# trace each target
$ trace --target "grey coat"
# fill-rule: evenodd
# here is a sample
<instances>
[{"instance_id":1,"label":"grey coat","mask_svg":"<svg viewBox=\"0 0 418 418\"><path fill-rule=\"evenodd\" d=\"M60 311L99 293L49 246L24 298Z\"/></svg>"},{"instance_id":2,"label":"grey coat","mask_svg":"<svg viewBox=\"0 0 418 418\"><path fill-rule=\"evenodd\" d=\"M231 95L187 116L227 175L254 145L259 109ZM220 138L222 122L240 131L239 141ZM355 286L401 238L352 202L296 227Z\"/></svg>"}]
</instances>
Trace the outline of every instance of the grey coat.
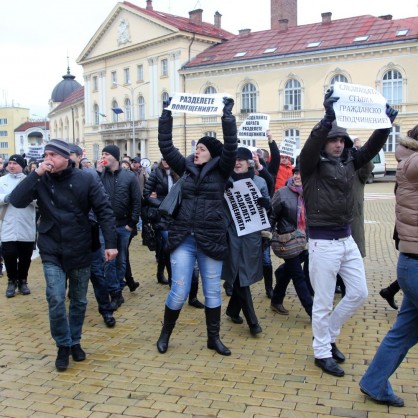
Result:
<instances>
[{"instance_id":1,"label":"grey coat","mask_svg":"<svg viewBox=\"0 0 418 418\"><path fill-rule=\"evenodd\" d=\"M228 241L228 255L223 264L222 274L221 278L232 285L238 276L241 287L249 286L263 279L262 262L262 246L261 231L254 232L250 234L239 237L238 235L227 204L225 202L225 215L228 225L227 229ZM266 183L264 179L255 175L252 179L260 191L262 196L269 198L269 191Z\"/></svg>"}]
</instances>

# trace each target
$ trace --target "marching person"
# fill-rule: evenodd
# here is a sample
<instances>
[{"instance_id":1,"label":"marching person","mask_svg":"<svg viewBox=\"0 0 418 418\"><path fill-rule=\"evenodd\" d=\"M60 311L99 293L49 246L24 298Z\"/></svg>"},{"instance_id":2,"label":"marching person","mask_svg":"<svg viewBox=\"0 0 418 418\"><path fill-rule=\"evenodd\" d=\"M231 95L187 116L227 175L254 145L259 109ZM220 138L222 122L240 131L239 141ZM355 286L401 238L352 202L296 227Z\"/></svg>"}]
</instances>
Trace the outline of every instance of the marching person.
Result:
<instances>
[{"instance_id":1,"label":"marching person","mask_svg":"<svg viewBox=\"0 0 418 418\"><path fill-rule=\"evenodd\" d=\"M332 97L333 89L329 89L325 95L324 102L325 116L313 129L300 154L300 164L309 231L309 270L311 282L315 293L312 314L313 346L316 366L320 367L325 373L340 377L344 375L344 371L337 363L345 362L345 357L336 344L336 339L344 322L350 318L365 301L368 295L364 266L360 252L351 234L351 223L353 219L354 193L353 189L355 172L373 158L383 146L391 129L376 129L365 145L359 150L353 149L353 143L345 129L336 125L333 104L340 98ZM333 309L333 304L337 273L339 273L346 287L346 294ZM386 112L391 122L396 118L397 112L387 104Z\"/></svg>"},{"instance_id":2,"label":"marching person","mask_svg":"<svg viewBox=\"0 0 418 418\"><path fill-rule=\"evenodd\" d=\"M91 253L91 232L88 214L91 208L96 214L105 238L105 258L110 261L116 257L116 236L113 213L108 197L99 183L90 173L74 168L70 160L70 149L67 143L59 139L52 139L44 148L45 158L38 168L17 185L10 196L10 204L17 208L25 208L36 198L40 213L40 220L38 244L46 282L46 295L48 303L51 334L58 348L58 354L55 363L58 372L68 369L70 353L75 361L83 361L87 357L80 344L87 303L87 291L90 275ZM66 312L66 279L67 275L69 290L69 313Z\"/></svg>"},{"instance_id":3,"label":"marching person","mask_svg":"<svg viewBox=\"0 0 418 418\"><path fill-rule=\"evenodd\" d=\"M231 98L224 98L222 125L224 144L212 137L204 136L197 141L195 153L186 158L174 146L172 140L172 131L173 119L170 111L164 109L159 120L159 146L163 157L171 168L180 176L187 173L182 190L182 199L177 213L169 227L167 247L171 253L172 285L165 304L164 321L160 336L157 342L158 351L163 354L167 351L169 340L184 303L188 296L196 260L200 271L205 299L205 310L208 340L207 347L222 355L230 356L231 352L220 340L221 293L220 289L222 266L227 249L227 243L223 211L224 194L225 186L235 164L237 144L237 130L235 118L231 113L234 102Z\"/></svg>"}]
</instances>

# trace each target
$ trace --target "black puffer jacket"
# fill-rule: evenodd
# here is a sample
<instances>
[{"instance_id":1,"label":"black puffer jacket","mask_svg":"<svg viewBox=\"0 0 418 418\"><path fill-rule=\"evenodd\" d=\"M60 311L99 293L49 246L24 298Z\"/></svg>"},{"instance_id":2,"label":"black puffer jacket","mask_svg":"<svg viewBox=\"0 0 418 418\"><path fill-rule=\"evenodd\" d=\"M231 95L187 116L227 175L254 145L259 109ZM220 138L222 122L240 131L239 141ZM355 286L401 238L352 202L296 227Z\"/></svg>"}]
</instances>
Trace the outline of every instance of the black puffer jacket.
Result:
<instances>
[{"instance_id":1,"label":"black puffer jacket","mask_svg":"<svg viewBox=\"0 0 418 418\"><path fill-rule=\"evenodd\" d=\"M141 193L139 185L134 173L124 169L119 169L113 172L107 169L101 173L101 179L105 189L109 196L116 220L116 226L128 226L135 229L139 219L141 207Z\"/></svg>"},{"instance_id":2,"label":"black puffer jacket","mask_svg":"<svg viewBox=\"0 0 418 418\"><path fill-rule=\"evenodd\" d=\"M14 207L23 208L30 204L33 199L37 199L40 215L38 244L42 261L52 262L61 266L66 271L76 268L86 267L91 264L91 232L89 218L89 211L93 208L104 235L106 249L117 249L116 240L115 220L108 197L97 177L84 170L75 169L71 166L59 174L52 174L46 173L41 177L33 171L14 189L10 196L10 202Z\"/></svg>"},{"instance_id":3,"label":"black puffer jacket","mask_svg":"<svg viewBox=\"0 0 418 418\"><path fill-rule=\"evenodd\" d=\"M224 259L227 253L226 227L223 215L224 192L226 183L233 170L236 159L237 142L235 118L231 117L231 121L223 122L223 131L233 132L231 136L224 136L223 150L220 157L215 157L205 164L201 166L194 164L194 154L186 158L173 146L172 135L159 133L159 147L164 158L172 169L181 177L185 171L189 174L183 186L182 201L180 209L169 229L168 247L170 251L178 247L187 235L193 234L199 248L208 256L214 259L220 260Z\"/></svg>"},{"instance_id":4,"label":"black puffer jacket","mask_svg":"<svg viewBox=\"0 0 418 418\"><path fill-rule=\"evenodd\" d=\"M353 218L354 196L353 187L355 171L362 167L374 157L384 145L391 129L383 129L375 130L369 140L358 150L346 146L340 159L329 157L324 153L323 149L327 141L330 129L319 122L313 129L300 154L300 165L307 216L308 227L337 227L351 224ZM340 137L347 137L347 132L343 130Z\"/></svg>"}]
</instances>

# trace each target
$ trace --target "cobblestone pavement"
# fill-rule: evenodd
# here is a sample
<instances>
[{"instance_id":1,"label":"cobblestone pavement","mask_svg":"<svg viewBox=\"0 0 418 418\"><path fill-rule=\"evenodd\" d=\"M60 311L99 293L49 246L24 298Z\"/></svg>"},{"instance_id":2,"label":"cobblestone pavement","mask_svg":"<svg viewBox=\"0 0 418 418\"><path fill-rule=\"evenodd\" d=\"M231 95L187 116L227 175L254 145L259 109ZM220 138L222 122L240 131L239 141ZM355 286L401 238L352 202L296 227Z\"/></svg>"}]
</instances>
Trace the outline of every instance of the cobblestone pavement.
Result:
<instances>
[{"instance_id":1,"label":"cobblestone pavement","mask_svg":"<svg viewBox=\"0 0 418 418\"><path fill-rule=\"evenodd\" d=\"M39 258L32 263L29 282L33 294L6 299L4 295L7 280L4 276L1 281L0 374L0 417L68 417L91 418L131 416L138 417L197 417L201 416L224 417L328 417L333 416L367 418L418 416L417 386L418 350L413 349L391 380L395 390L405 401L405 408L389 408L366 399L359 390L358 383L381 340L397 315L378 294L379 290L394 280L397 254L392 241L394 214L393 183L377 182L366 186L365 214L368 255L365 260L369 292L368 302L343 328L338 344L347 357L344 367L347 376L340 378L325 375L314 365L311 344L311 331L309 319L300 304L291 285L284 303L290 316L281 316L270 310L262 281L252 287L255 306L264 333L255 338L250 335L247 326L234 324L222 316L221 339L232 351L231 357L223 357L206 348L206 331L203 311L185 305L173 334L166 355L159 354L155 346L160 330L167 287L157 284L155 259L137 237L132 243L131 256L134 275L141 283L136 293L125 292L125 302L116 313L117 323L115 328L107 329L100 315L90 286L88 311L84 327L82 343L88 358L82 363L72 363L65 373L57 373L54 367L56 349L50 336L43 275ZM396 295L399 304L402 293ZM280 261L274 258L275 267Z\"/></svg>"}]
</instances>

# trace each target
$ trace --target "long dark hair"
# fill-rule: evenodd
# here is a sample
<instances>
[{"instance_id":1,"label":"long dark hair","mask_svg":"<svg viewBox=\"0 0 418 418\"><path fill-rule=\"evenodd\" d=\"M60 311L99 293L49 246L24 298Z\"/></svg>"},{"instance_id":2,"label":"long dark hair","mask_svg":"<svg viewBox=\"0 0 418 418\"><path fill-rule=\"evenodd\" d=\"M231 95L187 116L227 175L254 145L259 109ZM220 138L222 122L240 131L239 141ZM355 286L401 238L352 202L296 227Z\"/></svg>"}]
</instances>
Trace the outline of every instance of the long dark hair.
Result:
<instances>
[{"instance_id":1,"label":"long dark hair","mask_svg":"<svg viewBox=\"0 0 418 418\"><path fill-rule=\"evenodd\" d=\"M418 125L416 125L416 126L407 132L407 134L410 138L414 138L412 139L418 140Z\"/></svg>"}]
</instances>

